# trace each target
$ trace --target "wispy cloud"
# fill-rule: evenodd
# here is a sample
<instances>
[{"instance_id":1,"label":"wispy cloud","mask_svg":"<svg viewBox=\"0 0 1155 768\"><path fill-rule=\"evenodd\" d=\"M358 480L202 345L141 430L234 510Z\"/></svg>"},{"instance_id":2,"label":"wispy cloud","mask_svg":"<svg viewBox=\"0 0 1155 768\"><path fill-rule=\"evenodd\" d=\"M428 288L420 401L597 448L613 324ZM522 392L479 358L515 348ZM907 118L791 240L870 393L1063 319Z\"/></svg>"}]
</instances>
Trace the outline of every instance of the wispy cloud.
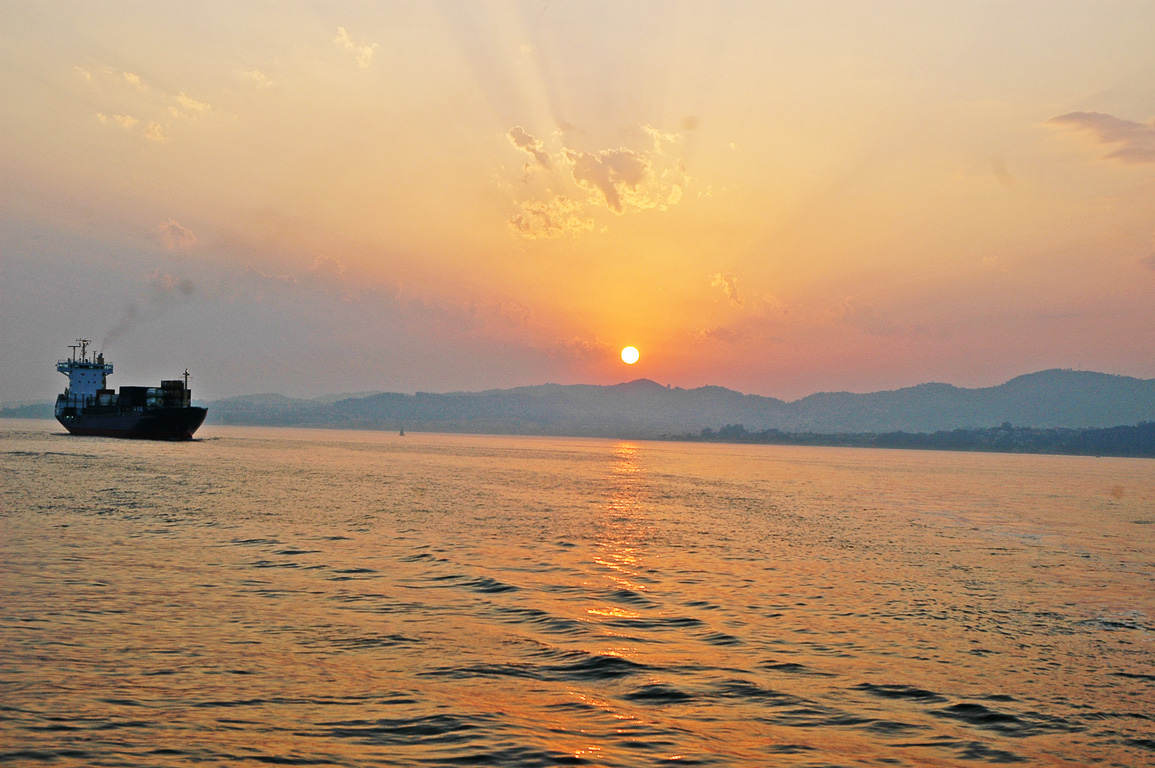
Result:
<instances>
[{"instance_id":1,"label":"wispy cloud","mask_svg":"<svg viewBox=\"0 0 1155 768\"><path fill-rule=\"evenodd\" d=\"M724 343L733 343L744 340L748 337L745 332L737 329L726 327L716 327L699 331L698 335L701 338Z\"/></svg>"},{"instance_id":2,"label":"wispy cloud","mask_svg":"<svg viewBox=\"0 0 1155 768\"><path fill-rule=\"evenodd\" d=\"M106 99L121 109L128 107L135 114L113 113L111 109L94 113L100 124L115 124L127 129L138 130L145 139L160 143L171 140L170 131L175 121L194 122L210 113L211 105L182 91L172 94L147 86L140 75L130 72L121 72L107 66L91 70L76 65L75 70L99 98Z\"/></svg>"},{"instance_id":3,"label":"wispy cloud","mask_svg":"<svg viewBox=\"0 0 1155 768\"><path fill-rule=\"evenodd\" d=\"M244 77L258 88L267 88L274 85L274 81L270 79L258 69L242 72Z\"/></svg>"},{"instance_id":4,"label":"wispy cloud","mask_svg":"<svg viewBox=\"0 0 1155 768\"><path fill-rule=\"evenodd\" d=\"M612 350L611 345L598 338L588 339L575 337L557 340L546 351L551 357L582 362L597 360L605 357Z\"/></svg>"},{"instance_id":5,"label":"wispy cloud","mask_svg":"<svg viewBox=\"0 0 1155 768\"><path fill-rule=\"evenodd\" d=\"M329 294L342 300L350 300L350 294L346 280L346 268L340 261L334 258L320 255L315 258L313 265L304 273L304 280Z\"/></svg>"},{"instance_id":6,"label":"wispy cloud","mask_svg":"<svg viewBox=\"0 0 1155 768\"><path fill-rule=\"evenodd\" d=\"M174 219L170 219L158 226L164 246L171 250L192 248L199 240L191 230L183 226Z\"/></svg>"},{"instance_id":7,"label":"wispy cloud","mask_svg":"<svg viewBox=\"0 0 1155 768\"><path fill-rule=\"evenodd\" d=\"M734 274L730 274L716 273L712 278L711 283L711 287L716 288L720 288L726 296L729 302L737 306L742 306L742 301L738 291L737 278Z\"/></svg>"},{"instance_id":8,"label":"wispy cloud","mask_svg":"<svg viewBox=\"0 0 1155 768\"><path fill-rule=\"evenodd\" d=\"M581 205L562 195L548 201L527 201L521 205L521 212L510 219L508 223L516 235L529 239L552 238L575 234L593 229L594 225L593 219L583 215Z\"/></svg>"},{"instance_id":9,"label":"wispy cloud","mask_svg":"<svg viewBox=\"0 0 1155 768\"><path fill-rule=\"evenodd\" d=\"M182 91L174 99L184 111L182 112L178 110L175 116L184 117L190 117L194 119L210 110L210 105L192 98Z\"/></svg>"},{"instance_id":10,"label":"wispy cloud","mask_svg":"<svg viewBox=\"0 0 1155 768\"><path fill-rule=\"evenodd\" d=\"M711 288L721 288L738 313L732 321L720 326L705 328L697 331L697 339L726 344L736 344L754 341L778 344L785 343L778 335L791 312L790 308L774 295L748 292L745 297L739 297L737 291L737 279L734 275L719 273L713 276Z\"/></svg>"},{"instance_id":11,"label":"wispy cloud","mask_svg":"<svg viewBox=\"0 0 1155 768\"><path fill-rule=\"evenodd\" d=\"M1073 112L1052 118L1049 122L1069 126L1075 129L1092 132L1100 143L1121 145L1104 157L1130 164L1148 163L1155 162L1155 120L1148 123L1141 123L1122 119L1108 114L1095 112Z\"/></svg>"},{"instance_id":12,"label":"wispy cloud","mask_svg":"<svg viewBox=\"0 0 1155 768\"><path fill-rule=\"evenodd\" d=\"M145 138L159 143L163 143L169 140L162 125L152 120L144 131Z\"/></svg>"},{"instance_id":13,"label":"wispy cloud","mask_svg":"<svg viewBox=\"0 0 1155 768\"><path fill-rule=\"evenodd\" d=\"M343 26L338 26L334 43L353 53L357 65L362 69L368 69L371 65L376 43L365 45L354 42L346 30Z\"/></svg>"}]
</instances>

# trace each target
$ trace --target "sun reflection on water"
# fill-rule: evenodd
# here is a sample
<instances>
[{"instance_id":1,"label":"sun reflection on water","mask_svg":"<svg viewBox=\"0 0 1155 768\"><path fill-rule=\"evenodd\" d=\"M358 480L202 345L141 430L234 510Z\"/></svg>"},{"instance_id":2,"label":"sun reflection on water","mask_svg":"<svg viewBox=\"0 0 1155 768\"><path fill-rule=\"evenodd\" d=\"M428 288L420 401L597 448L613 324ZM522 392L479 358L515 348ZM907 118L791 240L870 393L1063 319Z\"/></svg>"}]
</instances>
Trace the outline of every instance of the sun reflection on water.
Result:
<instances>
[{"instance_id":1,"label":"sun reflection on water","mask_svg":"<svg viewBox=\"0 0 1155 768\"><path fill-rule=\"evenodd\" d=\"M642 576L644 568L640 546L649 534L648 510L645 501L647 475L640 461L638 444L631 442L619 442L612 449L612 463L605 479L609 493L609 497L599 521L594 562L610 571L607 576L617 588L637 592L645 592L647 587ZM611 607L596 615L623 616L629 613L615 613L621 609Z\"/></svg>"}]
</instances>

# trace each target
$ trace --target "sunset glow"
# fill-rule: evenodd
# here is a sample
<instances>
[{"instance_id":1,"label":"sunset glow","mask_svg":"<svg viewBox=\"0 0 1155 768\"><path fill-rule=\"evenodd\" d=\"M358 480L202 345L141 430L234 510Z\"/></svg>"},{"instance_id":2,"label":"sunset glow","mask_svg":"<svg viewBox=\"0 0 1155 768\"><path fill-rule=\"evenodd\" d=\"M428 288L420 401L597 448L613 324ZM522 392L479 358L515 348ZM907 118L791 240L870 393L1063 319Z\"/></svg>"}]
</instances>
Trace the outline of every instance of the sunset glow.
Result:
<instances>
[{"instance_id":1,"label":"sunset glow","mask_svg":"<svg viewBox=\"0 0 1155 768\"><path fill-rule=\"evenodd\" d=\"M617 383L622 375L611 340L625 331L662 355L647 357L646 377L677 386L717 385L790 399L823 390L865 391L939 381L978 387L1051 366L1155 377L1155 128L1153 4L1057 2L1040 9L1027 4L666 3L395 3L357 7L142 4L125 14L91 3L7 4L0 8L3 190L0 194L0 388L11 401L41 398L57 389L51 362L78 336L93 337L120 369L149 380L190 366L204 398L273 391L297 396L358 391L472 390L543 383Z\"/></svg>"}]
</instances>

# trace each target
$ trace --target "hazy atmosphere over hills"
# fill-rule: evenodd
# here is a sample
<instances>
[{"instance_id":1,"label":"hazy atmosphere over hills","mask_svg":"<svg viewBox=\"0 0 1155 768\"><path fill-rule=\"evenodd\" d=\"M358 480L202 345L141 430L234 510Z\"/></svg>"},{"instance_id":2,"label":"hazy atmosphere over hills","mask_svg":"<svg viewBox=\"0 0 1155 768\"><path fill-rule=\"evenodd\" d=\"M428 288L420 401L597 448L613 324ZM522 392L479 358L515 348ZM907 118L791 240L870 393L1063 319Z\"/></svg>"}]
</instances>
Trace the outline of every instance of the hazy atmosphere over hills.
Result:
<instances>
[{"instance_id":1,"label":"hazy atmosphere over hills","mask_svg":"<svg viewBox=\"0 0 1155 768\"><path fill-rule=\"evenodd\" d=\"M1005 422L1028 427L1106 427L1155 420L1155 381L1088 372L1053 370L1022 376L992 388L966 389L944 384L929 384L873 394L820 393L791 402L714 387L687 389L665 386L643 379L611 386L549 385L472 393L416 394L382 393L334 401L293 399L277 394L244 396L211 402L209 423L320 426L520 434L633 437L654 437L742 423L749 430L777 429L793 432L847 432L928 431L994 426Z\"/></svg>"}]
</instances>

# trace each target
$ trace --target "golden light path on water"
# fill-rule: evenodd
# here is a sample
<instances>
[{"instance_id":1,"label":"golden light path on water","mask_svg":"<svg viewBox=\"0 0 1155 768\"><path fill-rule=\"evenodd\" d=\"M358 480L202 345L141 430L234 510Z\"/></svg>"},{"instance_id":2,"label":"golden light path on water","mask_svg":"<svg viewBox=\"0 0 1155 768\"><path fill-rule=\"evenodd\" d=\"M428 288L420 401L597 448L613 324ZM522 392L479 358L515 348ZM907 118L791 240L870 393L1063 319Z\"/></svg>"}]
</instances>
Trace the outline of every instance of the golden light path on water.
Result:
<instances>
[{"instance_id":1,"label":"golden light path on water","mask_svg":"<svg viewBox=\"0 0 1155 768\"><path fill-rule=\"evenodd\" d=\"M1148 460L527 438L205 427L204 439L182 445L71 438L48 422L0 421L0 762L17 764L442 765L963 765L1018 762L1051 766L1150 764L1155 753L1149 714L1155 710L1155 599L1153 595L1155 480Z\"/></svg>"}]
</instances>

